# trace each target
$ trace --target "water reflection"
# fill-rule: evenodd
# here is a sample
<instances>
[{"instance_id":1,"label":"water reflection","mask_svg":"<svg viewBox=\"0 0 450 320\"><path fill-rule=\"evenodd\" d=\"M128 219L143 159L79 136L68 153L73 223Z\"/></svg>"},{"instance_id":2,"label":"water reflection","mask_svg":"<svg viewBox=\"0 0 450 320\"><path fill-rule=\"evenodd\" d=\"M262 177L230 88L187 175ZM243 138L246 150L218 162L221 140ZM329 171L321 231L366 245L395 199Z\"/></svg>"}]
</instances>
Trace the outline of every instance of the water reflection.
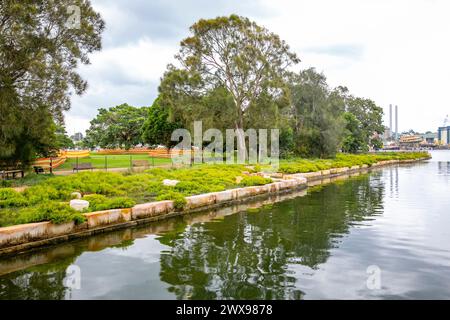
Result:
<instances>
[{"instance_id":1,"label":"water reflection","mask_svg":"<svg viewBox=\"0 0 450 320\"><path fill-rule=\"evenodd\" d=\"M172 248L161 255L161 279L171 285L169 289L180 299L300 299L304 294L295 287L296 278L288 272L289 263L300 264L315 270L321 264L326 262L329 256L330 248L337 247L351 226L373 215L382 214L382 202L384 187L379 178L379 174L370 177L366 176L346 182L315 188L310 195L274 205L272 209L263 209L256 214L242 213L226 217L222 222L210 222L189 226L184 232L175 235L171 233L161 236L159 240Z\"/></svg>"}]
</instances>

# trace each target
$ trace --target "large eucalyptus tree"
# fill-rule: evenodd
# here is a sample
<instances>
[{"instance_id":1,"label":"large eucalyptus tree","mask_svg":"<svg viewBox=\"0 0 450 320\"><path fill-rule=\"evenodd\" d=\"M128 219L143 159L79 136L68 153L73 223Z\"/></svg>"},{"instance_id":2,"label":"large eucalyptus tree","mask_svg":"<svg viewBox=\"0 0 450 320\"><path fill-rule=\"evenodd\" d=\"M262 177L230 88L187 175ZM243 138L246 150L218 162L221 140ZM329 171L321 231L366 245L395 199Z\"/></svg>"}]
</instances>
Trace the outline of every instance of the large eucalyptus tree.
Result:
<instances>
[{"instance_id":1,"label":"large eucalyptus tree","mask_svg":"<svg viewBox=\"0 0 450 320\"><path fill-rule=\"evenodd\" d=\"M241 149L245 149L245 140L243 132L248 109L263 93L267 96L277 98L282 94L285 87L285 77L288 67L299 62L295 53L291 52L289 46L275 34L245 17L233 15L227 17L218 17L214 19L201 19L190 27L191 36L181 41L181 47L176 57L181 66L177 67L170 65L164 77L160 87L163 100L168 101L176 108L186 108L186 97L199 98L218 88L224 88L233 100L232 124L238 132L238 142Z\"/></svg>"}]
</instances>

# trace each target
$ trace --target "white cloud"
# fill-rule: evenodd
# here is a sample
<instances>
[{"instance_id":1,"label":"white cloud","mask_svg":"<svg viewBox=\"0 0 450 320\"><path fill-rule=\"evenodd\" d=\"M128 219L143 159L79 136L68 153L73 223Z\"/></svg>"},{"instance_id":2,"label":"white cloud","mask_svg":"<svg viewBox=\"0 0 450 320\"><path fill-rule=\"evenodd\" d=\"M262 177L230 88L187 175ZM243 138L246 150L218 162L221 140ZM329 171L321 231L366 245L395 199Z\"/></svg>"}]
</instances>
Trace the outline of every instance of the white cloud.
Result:
<instances>
[{"instance_id":1,"label":"white cloud","mask_svg":"<svg viewBox=\"0 0 450 320\"><path fill-rule=\"evenodd\" d=\"M67 132L72 133L87 130L89 122L96 114L99 107L110 107L125 103L137 106L151 105L156 96L158 83L165 70L167 64L173 61L173 57L176 52L176 48L156 43L147 38L143 38L136 43L132 43L122 47L110 48L94 54L91 58L91 65L81 67L80 72L84 79L88 80L89 87L83 96L74 96L72 100L72 108L66 115Z\"/></svg>"},{"instance_id":2,"label":"white cloud","mask_svg":"<svg viewBox=\"0 0 450 320\"><path fill-rule=\"evenodd\" d=\"M246 14L252 19L265 26L288 42L302 60L299 68L315 67L327 76L331 85L345 85L356 95L371 98L386 109L390 103L399 105L399 126L401 131L412 128L419 131L434 130L440 126L446 114L450 114L450 107L447 103L446 90L450 82L450 45L447 38L450 33L450 20L446 17L450 11L450 2L443 0L364 1L352 0L335 1L331 0L305 1L280 0L276 1L262 0L252 4L258 7L253 16ZM145 30L140 30L140 40L120 41L115 42L109 39L107 49L92 56L92 65L81 69L84 77L89 81L90 87L84 97L73 99L73 108L68 116L84 118L86 122L95 115L95 109L101 106L111 106L125 102L137 105L150 104L156 95L156 88L168 62L172 61L177 48L177 40L172 38L157 37L153 35L166 18L173 23L174 20L161 4L161 12L152 11L153 15L159 15L158 26L146 35ZM115 24L109 28L117 31L118 18L122 28L127 28L127 23L133 19L121 19L117 4L114 9L98 6L99 11L104 14L107 25ZM186 6L182 9L193 16L211 17L211 7L195 6L196 1L191 1L192 6ZM86 128L75 122L73 126L68 124L69 131ZM106 31L105 38L117 33ZM224 14L219 7L216 15ZM141 2L140 6L146 6L146 2ZM178 11L173 17L180 16Z\"/></svg>"},{"instance_id":3,"label":"white cloud","mask_svg":"<svg viewBox=\"0 0 450 320\"><path fill-rule=\"evenodd\" d=\"M390 103L399 105L399 130L406 130L412 128L423 131L436 130L450 110L446 100L446 89L450 79L450 64L448 60L450 53L450 46L447 39L450 32L450 22L447 17L450 7L450 3L446 1L405 0L401 1L359 1L355 0L339 1L291 1L283 0L275 2L266 1L265 5L273 7L274 17L266 19L265 24L289 42L302 60L302 67L313 66L325 73L332 85L346 85L355 94L373 99L386 109ZM360 46L363 52L360 57L337 55L330 50L329 54L324 53L309 52L309 48L331 47L336 45Z\"/></svg>"}]
</instances>

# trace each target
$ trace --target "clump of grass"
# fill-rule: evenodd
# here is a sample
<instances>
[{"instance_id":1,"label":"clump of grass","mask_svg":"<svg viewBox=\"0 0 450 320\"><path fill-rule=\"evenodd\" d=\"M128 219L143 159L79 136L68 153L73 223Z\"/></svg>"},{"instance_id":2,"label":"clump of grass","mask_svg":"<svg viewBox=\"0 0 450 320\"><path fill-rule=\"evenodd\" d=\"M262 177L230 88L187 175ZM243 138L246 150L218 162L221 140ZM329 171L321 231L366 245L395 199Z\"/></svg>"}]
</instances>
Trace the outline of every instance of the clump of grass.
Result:
<instances>
[{"instance_id":1,"label":"clump of grass","mask_svg":"<svg viewBox=\"0 0 450 320\"><path fill-rule=\"evenodd\" d=\"M115 209L128 208L133 207L136 203L134 200L128 197L121 197L107 198L106 196L97 194L91 194L83 197L83 200L89 201L89 211L98 211L110 209Z\"/></svg>"},{"instance_id":2,"label":"clump of grass","mask_svg":"<svg viewBox=\"0 0 450 320\"><path fill-rule=\"evenodd\" d=\"M239 185L243 187L254 186L264 185L272 182L272 179L259 176L247 176L243 178L239 184Z\"/></svg>"},{"instance_id":3,"label":"clump of grass","mask_svg":"<svg viewBox=\"0 0 450 320\"><path fill-rule=\"evenodd\" d=\"M172 191L168 191L160 195L155 199L159 201L164 200L173 200L174 204L174 208L179 210L183 209L187 202L185 198L181 193Z\"/></svg>"},{"instance_id":4,"label":"clump of grass","mask_svg":"<svg viewBox=\"0 0 450 320\"><path fill-rule=\"evenodd\" d=\"M40 205L39 206L23 208L19 210L10 208L2 211L0 215L0 226L4 227L5 226L37 222L48 221L58 224L73 221L77 224L83 223L86 220L83 214L73 209L66 203L52 202L48 202Z\"/></svg>"},{"instance_id":5,"label":"clump of grass","mask_svg":"<svg viewBox=\"0 0 450 320\"><path fill-rule=\"evenodd\" d=\"M17 207L23 207L28 205L29 203L25 197L20 193L11 188L4 188L0 189L0 208Z\"/></svg>"}]
</instances>

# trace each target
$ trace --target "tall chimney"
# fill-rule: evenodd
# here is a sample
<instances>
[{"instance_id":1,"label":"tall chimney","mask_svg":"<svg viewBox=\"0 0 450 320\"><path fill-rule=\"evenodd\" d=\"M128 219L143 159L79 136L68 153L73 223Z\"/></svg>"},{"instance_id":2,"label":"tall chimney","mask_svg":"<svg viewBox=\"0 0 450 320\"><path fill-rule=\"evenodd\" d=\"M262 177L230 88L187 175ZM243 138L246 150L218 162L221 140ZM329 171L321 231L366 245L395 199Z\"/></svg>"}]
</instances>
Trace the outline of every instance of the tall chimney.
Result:
<instances>
[{"instance_id":1,"label":"tall chimney","mask_svg":"<svg viewBox=\"0 0 450 320\"><path fill-rule=\"evenodd\" d=\"M389 107L389 133L390 137L389 137L390 139L393 135L392 118L392 104L390 104Z\"/></svg>"},{"instance_id":2,"label":"tall chimney","mask_svg":"<svg viewBox=\"0 0 450 320\"><path fill-rule=\"evenodd\" d=\"M398 107L396 104L395 109L395 139L398 139Z\"/></svg>"}]
</instances>

